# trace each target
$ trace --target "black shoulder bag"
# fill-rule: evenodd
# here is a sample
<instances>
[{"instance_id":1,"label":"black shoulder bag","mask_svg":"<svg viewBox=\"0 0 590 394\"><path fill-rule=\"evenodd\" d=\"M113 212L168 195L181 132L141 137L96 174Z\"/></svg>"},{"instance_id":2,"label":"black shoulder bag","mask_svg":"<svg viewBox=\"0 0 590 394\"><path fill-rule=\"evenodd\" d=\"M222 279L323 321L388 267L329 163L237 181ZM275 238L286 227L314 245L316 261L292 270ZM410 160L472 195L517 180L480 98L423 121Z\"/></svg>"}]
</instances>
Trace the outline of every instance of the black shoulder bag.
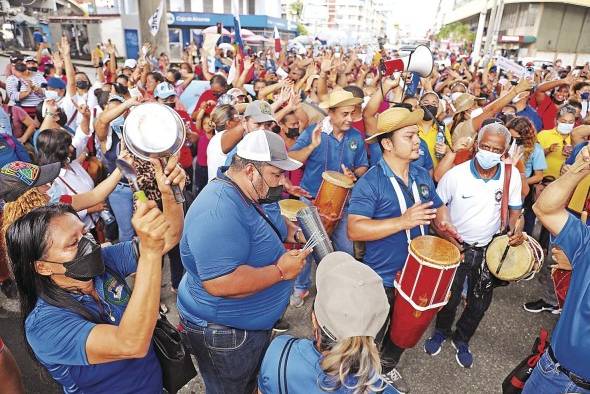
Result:
<instances>
[{"instance_id":1,"label":"black shoulder bag","mask_svg":"<svg viewBox=\"0 0 590 394\"><path fill-rule=\"evenodd\" d=\"M180 334L172 324L167 319L160 308L159 315L159 319L157 320L152 339L155 351L161 366L163 377L163 386L171 394L175 393L197 375L197 373L192 361L190 354L185 348L181 340ZM125 287L130 296L132 291L124 278L117 272L105 265L106 271Z\"/></svg>"}]
</instances>

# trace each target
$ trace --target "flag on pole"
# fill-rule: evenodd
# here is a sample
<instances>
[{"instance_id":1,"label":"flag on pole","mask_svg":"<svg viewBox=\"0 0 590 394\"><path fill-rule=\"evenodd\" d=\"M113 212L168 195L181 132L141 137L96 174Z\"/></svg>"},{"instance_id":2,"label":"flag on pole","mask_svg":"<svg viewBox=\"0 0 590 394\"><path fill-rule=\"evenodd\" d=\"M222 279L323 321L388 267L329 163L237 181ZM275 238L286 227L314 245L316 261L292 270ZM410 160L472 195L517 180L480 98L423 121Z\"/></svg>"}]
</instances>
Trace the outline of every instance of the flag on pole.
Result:
<instances>
[{"instance_id":1,"label":"flag on pole","mask_svg":"<svg viewBox=\"0 0 590 394\"><path fill-rule=\"evenodd\" d=\"M237 43L239 53L243 56L244 52L244 44L241 35L241 27L239 15L237 14L238 13L234 14L234 41L236 45Z\"/></svg>"},{"instance_id":2,"label":"flag on pole","mask_svg":"<svg viewBox=\"0 0 590 394\"><path fill-rule=\"evenodd\" d=\"M164 5L164 0L161 0L160 4L156 9L153 15L148 18L148 25L150 26L150 30L151 34L155 37L158 33L163 13Z\"/></svg>"},{"instance_id":3,"label":"flag on pole","mask_svg":"<svg viewBox=\"0 0 590 394\"><path fill-rule=\"evenodd\" d=\"M281 44L280 37L277 26L275 26L274 29L274 48L276 53L280 53L281 51Z\"/></svg>"}]
</instances>

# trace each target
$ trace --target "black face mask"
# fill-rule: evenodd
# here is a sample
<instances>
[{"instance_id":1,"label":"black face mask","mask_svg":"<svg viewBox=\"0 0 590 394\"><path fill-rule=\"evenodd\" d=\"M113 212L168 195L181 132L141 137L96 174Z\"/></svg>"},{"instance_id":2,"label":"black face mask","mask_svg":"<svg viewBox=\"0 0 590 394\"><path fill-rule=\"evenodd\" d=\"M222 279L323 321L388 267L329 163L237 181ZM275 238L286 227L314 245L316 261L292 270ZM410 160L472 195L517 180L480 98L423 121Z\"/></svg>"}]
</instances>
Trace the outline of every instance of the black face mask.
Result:
<instances>
[{"instance_id":1,"label":"black face mask","mask_svg":"<svg viewBox=\"0 0 590 394\"><path fill-rule=\"evenodd\" d=\"M172 103L165 103L163 104L173 109L175 109L175 104L174 102Z\"/></svg>"},{"instance_id":2,"label":"black face mask","mask_svg":"<svg viewBox=\"0 0 590 394\"><path fill-rule=\"evenodd\" d=\"M278 134L279 134L281 130L280 126L276 125L274 125L271 130L272 130L273 133Z\"/></svg>"},{"instance_id":3,"label":"black face mask","mask_svg":"<svg viewBox=\"0 0 590 394\"><path fill-rule=\"evenodd\" d=\"M34 66L32 67L28 67L28 70L32 72L36 72L38 71L38 67Z\"/></svg>"},{"instance_id":4,"label":"black face mask","mask_svg":"<svg viewBox=\"0 0 590 394\"><path fill-rule=\"evenodd\" d=\"M290 138L297 138L300 134L299 128L288 128L286 134L287 137Z\"/></svg>"},{"instance_id":5,"label":"black face mask","mask_svg":"<svg viewBox=\"0 0 590 394\"><path fill-rule=\"evenodd\" d=\"M87 90L89 88L89 84L88 82L84 80L81 80L76 82L76 87L83 90Z\"/></svg>"},{"instance_id":6,"label":"black face mask","mask_svg":"<svg viewBox=\"0 0 590 394\"><path fill-rule=\"evenodd\" d=\"M257 199L259 204L268 204L278 202L281 198L283 190L283 186L281 185L274 187L269 186L268 184L258 169L257 167L256 169L263 181L268 187L269 189L265 197Z\"/></svg>"},{"instance_id":7,"label":"black face mask","mask_svg":"<svg viewBox=\"0 0 590 394\"><path fill-rule=\"evenodd\" d=\"M105 272L105 266L103 260L102 260L101 247L85 235L79 241L76 255L74 259L66 263L62 263L66 271L64 275L73 279L83 281L87 281L91 280L95 277L101 275Z\"/></svg>"},{"instance_id":8,"label":"black face mask","mask_svg":"<svg viewBox=\"0 0 590 394\"><path fill-rule=\"evenodd\" d=\"M524 145L524 139L521 137L514 137L513 140L516 144L517 145L521 146Z\"/></svg>"},{"instance_id":9,"label":"black face mask","mask_svg":"<svg viewBox=\"0 0 590 394\"><path fill-rule=\"evenodd\" d=\"M424 110L423 120L428 121L432 120L436 115L438 111L438 107L437 107L433 105L424 105L422 106L421 106Z\"/></svg>"},{"instance_id":10,"label":"black face mask","mask_svg":"<svg viewBox=\"0 0 590 394\"><path fill-rule=\"evenodd\" d=\"M14 66L16 71L21 72L25 72L27 69L26 65L22 63L19 63Z\"/></svg>"},{"instance_id":11,"label":"black face mask","mask_svg":"<svg viewBox=\"0 0 590 394\"><path fill-rule=\"evenodd\" d=\"M118 83L114 85L116 93L123 96L128 94L129 92L128 88Z\"/></svg>"}]
</instances>

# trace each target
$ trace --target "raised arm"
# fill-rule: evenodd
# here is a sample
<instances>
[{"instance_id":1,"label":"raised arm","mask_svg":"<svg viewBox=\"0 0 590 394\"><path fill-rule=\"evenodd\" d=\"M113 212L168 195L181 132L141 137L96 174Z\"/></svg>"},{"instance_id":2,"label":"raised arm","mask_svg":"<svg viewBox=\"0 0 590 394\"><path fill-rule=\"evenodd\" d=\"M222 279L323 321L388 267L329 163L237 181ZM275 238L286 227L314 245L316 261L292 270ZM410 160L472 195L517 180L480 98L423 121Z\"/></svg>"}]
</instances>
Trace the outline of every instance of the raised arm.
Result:
<instances>
[{"instance_id":1,"label":"raised arm","mask_svg":"<svg viewBox=\"0 0 590 394\"><path fill-rule=\"evenodd\" d=\"M70 51L70 45L67 36L62 36L60 43L59 48L63 61L66 74L67 82L66 91L69 96L73 97L76 93L75 70L73 64L71 60Z\"/></svg>"}]
</instances>

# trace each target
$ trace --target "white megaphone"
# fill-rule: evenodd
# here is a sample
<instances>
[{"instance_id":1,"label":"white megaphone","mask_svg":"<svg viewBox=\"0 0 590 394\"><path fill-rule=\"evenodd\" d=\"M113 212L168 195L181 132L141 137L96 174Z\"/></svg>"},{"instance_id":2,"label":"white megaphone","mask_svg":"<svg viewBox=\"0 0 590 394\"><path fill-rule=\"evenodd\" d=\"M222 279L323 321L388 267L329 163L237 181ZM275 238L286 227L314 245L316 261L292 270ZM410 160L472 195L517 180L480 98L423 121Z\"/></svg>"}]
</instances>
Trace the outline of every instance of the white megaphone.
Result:
<instances>
[{"instance_id":1,"label":"white megaphone","mask_svg":"<svg viewBox=\"0 0 590 394\"><path fill-rule=\"evenodd\" d=\"M423 45L419 45L407 56L395 59L387 60L382 60L380 66L381 73L385 76L389 76L396 72L404 71L416 73L422 77L427 77L431 74L434 64L432 53L428 47Z\"/></svg>"}]
</instances>

